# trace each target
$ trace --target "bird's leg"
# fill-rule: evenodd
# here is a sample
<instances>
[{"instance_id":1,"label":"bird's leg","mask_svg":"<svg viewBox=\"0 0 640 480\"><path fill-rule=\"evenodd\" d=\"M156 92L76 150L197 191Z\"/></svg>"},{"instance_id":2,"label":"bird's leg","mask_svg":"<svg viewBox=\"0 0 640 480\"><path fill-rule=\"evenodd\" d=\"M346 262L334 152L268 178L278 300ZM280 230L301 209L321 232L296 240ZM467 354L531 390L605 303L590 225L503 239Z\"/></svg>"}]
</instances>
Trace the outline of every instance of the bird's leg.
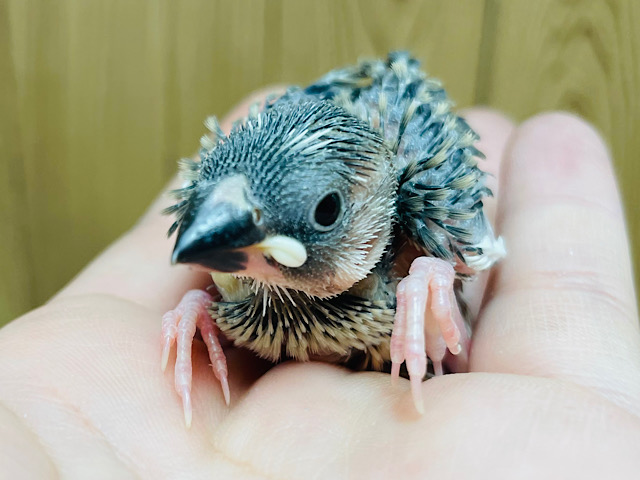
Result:
<instances>
[{"instance_id":1,"label":"bird's leg","mask_svg":"<svg viewBox=\"0 0 640 480\"><path fill-rule=\"evenodd\" d=\"M192 416L191 396L192 374L192 368L191 353L193 340L198 327L208 351L214 374L220 381L226 403L229 404L230 396L228 383L226 358L218 338L219 330L208 313L207 308L213 301L211 296L203 290L192 290L186 293L176 308L163 315L162 326L163 349L162 356L162 369L165 370L172 345L177 341L177 352L175 368L175 388L182 399L186 425L190 427Z\"/></svg>"},{"instance_id":2,"label":"bird's leg","mask_svg":"<svg viewBox=\"0 0 640 480\"><path fill-rule=\"evenodd\" d=\"M443 371L442 365L447 349L454 355L461 357L458 365L465 365L469 346L468 334L458 307L453 288L455 273L452 266L446 261L429 257L419 257L413 261L408 276L399 282L396 292L397 303L395 321L391 339L392 381L396 380L399 374L401 364L405 361L411 384L413 398L418 412L423 413L421 383L426 372L427 356L432 360L435 375L442 375Z\"/></svg>"}]
</instances>

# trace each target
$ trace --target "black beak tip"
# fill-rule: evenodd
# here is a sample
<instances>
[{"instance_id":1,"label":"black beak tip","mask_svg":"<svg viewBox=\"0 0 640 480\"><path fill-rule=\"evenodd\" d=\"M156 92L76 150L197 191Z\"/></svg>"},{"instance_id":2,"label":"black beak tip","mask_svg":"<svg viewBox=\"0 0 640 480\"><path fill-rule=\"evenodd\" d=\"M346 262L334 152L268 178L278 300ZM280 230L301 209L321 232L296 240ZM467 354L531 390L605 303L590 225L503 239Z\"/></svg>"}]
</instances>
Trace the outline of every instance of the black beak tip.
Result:
<instances>
[{"instance_id":1,"label":"black beak tip","mask_svg":"<svg viewBox=\"0 0 640 480\"><path fill-rule=\"evenodd\" d=\"M247 253L241 250L262 240L265 236L264 232L255 226L250 211L239 210L233 205L223 203L215 205L215 209L200 210L188 224L184 223L179 231L174 249L171 256L171 264L184 263L200 265L220 272L234 272L244 270L248 259Z\"/></svg>"},{"instance_id":2,"label":"black beak tip","mask_svg":"<svg viewBox=\"0 0 640 480\"><path fill-rule=\"evenodd\" d=\"M179 256L180 258L180 251L176 248L174 248L171 258L171 265L175 265L178 263L180 263Z\"/></svg>"},{"instance_id":3,"label":"black beak tip","mask_svg":"<svg viewBox=\"0 0 640 480\"><path fill-rule=\"evenodd\" d=\"M203 250L206 250L200 242L194 241L188 242L183 236L179 236L174 247L171 257L171 265L187 263L191 263L199 257Z\"/></svg>"}]
</instances>

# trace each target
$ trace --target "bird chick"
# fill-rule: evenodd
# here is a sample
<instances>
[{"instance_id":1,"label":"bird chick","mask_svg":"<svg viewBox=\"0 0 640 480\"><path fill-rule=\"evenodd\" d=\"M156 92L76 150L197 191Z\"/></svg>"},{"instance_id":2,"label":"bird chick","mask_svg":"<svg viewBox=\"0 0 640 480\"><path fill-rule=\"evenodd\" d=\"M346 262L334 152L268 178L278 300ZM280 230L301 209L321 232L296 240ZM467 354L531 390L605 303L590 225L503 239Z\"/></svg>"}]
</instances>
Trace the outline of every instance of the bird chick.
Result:
<instances>
[{"instance_id":1,"label":"bird chick","mask_svg":"<svg viewBox=\"0 0 640 480\"><path fill-rule=\"evenodd\" d=\"M491 194L476 160L483 155L473 146L478 137L462 119L451 112L451 104L440 84L427 76L407 53L397 51L384 60L364 61L355 66L333 71L305 89L291 88L282 97L267 103L261 112L256 108L225 137L214 117L205 122L212 134L203 138L199 161L183 160L180 167L186 186L173 192L179 201L165 212L177 215L169 233L178 232L171 262L194 264L211 271L218 294L215 298L205 292L189 291L177 308L163 316L163 370L173 343L177 340L176 389L182 398L187 424L191 423L191 343L198 327L209 351L214 372L221 382L225 398L229 402L226 361L219 340L221 335L269 360L323 358L344 362L358 361L362 367L382 370L390 362L393 380L405 361L417 410L423 411L420 386L430 359L435 375L442 374L446 350L458 356L456 369L465 369L469 335L455 296L462 281L493 265L505 252L484 214L482 198Z\"/></svg>"}]
</instances>

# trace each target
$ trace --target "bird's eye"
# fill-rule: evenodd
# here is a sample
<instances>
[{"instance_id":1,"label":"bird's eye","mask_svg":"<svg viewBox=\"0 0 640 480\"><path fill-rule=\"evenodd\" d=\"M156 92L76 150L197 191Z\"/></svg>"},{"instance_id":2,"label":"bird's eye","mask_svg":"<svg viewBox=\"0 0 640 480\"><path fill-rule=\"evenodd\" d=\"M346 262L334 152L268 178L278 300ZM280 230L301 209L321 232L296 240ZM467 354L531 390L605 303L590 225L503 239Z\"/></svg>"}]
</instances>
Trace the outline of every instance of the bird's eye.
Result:
<instances>
[{"instance_id":1,"label":"bird's eye","mask_svg":"<svg viewBox=\"0 0 640 480\"><path fill-rule=\"evenodd\" d=\"M321 231L328 231L335 227L342 215L342 196L337 192L332 192L321 198L312 212L312 222L315 229Z\"/></svg>"}]
</instances>

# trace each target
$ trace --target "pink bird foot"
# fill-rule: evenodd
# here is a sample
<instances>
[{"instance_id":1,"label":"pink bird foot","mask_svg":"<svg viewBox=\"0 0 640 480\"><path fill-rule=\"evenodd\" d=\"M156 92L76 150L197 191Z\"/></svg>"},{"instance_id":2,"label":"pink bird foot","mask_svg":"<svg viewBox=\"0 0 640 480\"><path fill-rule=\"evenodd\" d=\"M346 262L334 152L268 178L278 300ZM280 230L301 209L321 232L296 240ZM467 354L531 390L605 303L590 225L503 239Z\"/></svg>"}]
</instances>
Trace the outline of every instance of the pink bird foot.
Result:
<instances>
[{"instance_id":1,"label":"pink bird foot","mask_svg":"<svg viewBox=\"0 0 640 480\"><path fill-rule=\"evenodd\" d=\"M409 275L399 282L396 292L397 301L395 320L390 346L392 365L392 382L397 382L401 364L406 361L415 407L421 415L424 411L421 384L426 373L427 356L431 359L434 369L435 375L443 375L442 365L447 349L454 355L458 356L458 366L466 368L469 345L469 337L457 304L453 288L455 273L453 267L444 260L428 257L419 257L414 260L409 271Z\"/></svg>"},{"instance_id":2,"label":"pink bird foot","mask_svg":"<svg viewBox=\"0 0 640 480\"><path fill-rule=\"evenodd\" d=\"M177 352L175 368L175 389L182 399L186 426L190 427L192 419L191 391L192 381L192 362L191 357L193 340L198 327L207 348L214 374L220 382L226 404L229 405L230 399L226 358L218 338L220 331L209 315L207 308L213 301L211 296L203 290L192 290L186 293L176 308L164 314L162 321L163 350L162 355L162 370L165 371L172 346L177 339Z\"/></svg>"}]
</instances>

